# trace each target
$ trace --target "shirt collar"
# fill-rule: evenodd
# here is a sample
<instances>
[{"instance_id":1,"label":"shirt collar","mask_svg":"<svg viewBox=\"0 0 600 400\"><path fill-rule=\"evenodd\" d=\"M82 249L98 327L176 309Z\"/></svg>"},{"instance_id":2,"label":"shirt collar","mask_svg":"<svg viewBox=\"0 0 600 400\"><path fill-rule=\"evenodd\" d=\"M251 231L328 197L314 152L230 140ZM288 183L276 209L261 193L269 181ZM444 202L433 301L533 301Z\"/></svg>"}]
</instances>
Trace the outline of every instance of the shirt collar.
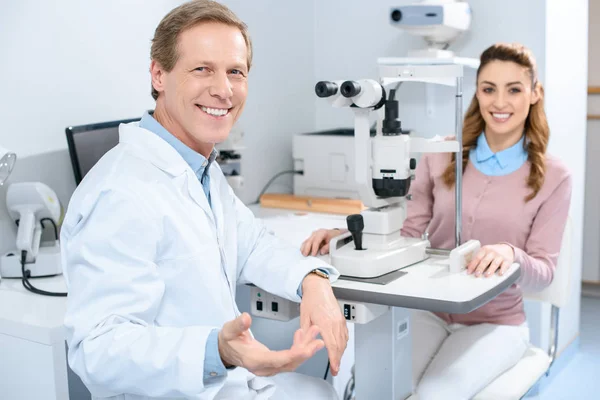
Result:
<instances>
[{"instance_id":1,"label":"shirt collar","mask_svg":"<svg viewBox=\"0 0 600 400\"><path fill-rule=\"evenodd\" d=\"M201 154L191 149L163 127L156 119L147 112L145 112L142 117L139 126L156 134L168 143L177 151L196 174L208 169L208 168L215 159L218 153L216 149L213 149L208 159L208 160Z\"/></svg>"},{"instance_id":2,"label":"shirt collar","mask_svg":"<svg viewBox=\"0 0 600 400\"><path fill-rule=\"evenodd\" d=\"M517 143L510 147L497 153L493 153L489 146L484 133L481 133L477 140L476 153L476 159L478 163L484 162L494 157L496 158L500 167L504 169L514 160L521 160L525 156L526 159L526 152L524 148L524 134Z\"/></svg>"}]
</instances>

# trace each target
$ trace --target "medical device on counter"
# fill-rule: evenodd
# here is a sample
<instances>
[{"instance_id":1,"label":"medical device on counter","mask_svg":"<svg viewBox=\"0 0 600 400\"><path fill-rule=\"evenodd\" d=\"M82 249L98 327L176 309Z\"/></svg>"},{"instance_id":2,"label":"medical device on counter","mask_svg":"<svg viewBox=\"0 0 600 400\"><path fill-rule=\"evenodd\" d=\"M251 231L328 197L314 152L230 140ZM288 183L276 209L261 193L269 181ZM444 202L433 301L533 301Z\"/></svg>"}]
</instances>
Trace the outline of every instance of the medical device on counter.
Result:
<instances>
[{"instance_id":1,"label":"medical device on counter","mask_svg":"<svg viewBox=\"0 0 600 400\"><path fill-rule=\"evenodd\" d=\"M32 286L28 279L58 275L62 273L58 228L61 221L63 211L58 197L54 191L46 185L40 182L20 182L11 184L7 191L6 202L9 215L18 226L16 238L15 249L8 252L0 258L0 275L4 278L16 278L23 279L24 286L29 290L35 293L56 296L63 296L67 293L57 293L41 291ZM46 242L42 242L42 233L46 227L53 229L53 240Z\"/></svg>"},{"instance_id":2,"label":"medical device on counter","mask_svg":"<svg viewBox=\"0 0 600 400\"><path fill-rule=\"evenodd\" d=\"M455 237L456 247L460 246L462 198L462 94L463 66L452 59L431 61L425 59L417 62L413 59L387 59L379 61L381 81L369 79L341 81L320 81L314 86L317 96L330 102L334 107L349 108L354 114L355 180L358 186L359 198L368 209L359 214L350 216L347 221L350 234L337 236L330 244L331 261L343 276L370 278L381 276L427 259L429 243L426 239L400 237L400 230L406 217L406 203L417 159L411 157L411 153L434 152L445 152L456 153L455 218ZM438 83L454 82L456 88L454 140L448 140L438 137L431 139L412 137L410 132L403 131L398 116L398 105L395 88L403 81ZM377 127L375 136L370 135L369 116L373 111L377 116Z\"/></svg>"}]
</instances>

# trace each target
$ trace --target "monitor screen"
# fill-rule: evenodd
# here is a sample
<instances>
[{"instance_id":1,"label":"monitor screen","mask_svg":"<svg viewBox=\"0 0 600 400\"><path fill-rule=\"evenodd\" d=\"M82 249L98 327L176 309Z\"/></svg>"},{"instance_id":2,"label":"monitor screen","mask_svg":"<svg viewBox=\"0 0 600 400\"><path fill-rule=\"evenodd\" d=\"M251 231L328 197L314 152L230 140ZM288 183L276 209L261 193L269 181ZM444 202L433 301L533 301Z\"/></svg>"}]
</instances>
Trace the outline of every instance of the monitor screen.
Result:
<instances>
[{"instance_id":1,"label":"monitor screen","mask_svg":"<svg viewBox=\"0 0 600 400\"><path fill-rule=\"evenodd\" d=\"M78 186L83 178L100 159L101 157L118 144L119 139L118 130L119 125L123 123L128 123L141 120L138 118L99 123L77 126L71 126L66 128L66 133L70 156L76 182Z\"/></svg>"}]
</instances>

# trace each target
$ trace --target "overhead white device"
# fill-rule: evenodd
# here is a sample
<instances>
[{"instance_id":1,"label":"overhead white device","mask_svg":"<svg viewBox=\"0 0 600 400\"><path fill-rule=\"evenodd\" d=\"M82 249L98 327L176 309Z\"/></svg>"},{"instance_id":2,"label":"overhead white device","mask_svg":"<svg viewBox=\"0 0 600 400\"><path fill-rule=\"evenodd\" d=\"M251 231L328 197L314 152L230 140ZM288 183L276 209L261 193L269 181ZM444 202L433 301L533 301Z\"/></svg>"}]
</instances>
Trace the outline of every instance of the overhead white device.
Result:
<instances>
[{"instance_id":1,"label":"overhead white device","mask_svg":"<svg viewBox=\"0 0 600 400\"><path fill-rule=\"evenodd\" d=\"M9 215L18 225L16 240L16 249L2 256L0 263L0 274L5 278L22 278L24 267L29 271L29 277L51 276L61 274L60 251L57 225L59 225L62 213L62 208L56 193L42 182L21 182L12 184L8 187L6 201ZM49 243L42 243L41 240L44 227L54 228L54 240Z\"/></svg>"},{"instance_id":2,"label":"overhead white device","mask_svg":"<svg viewBox=\"0 0 600 400\"><path fill-rule=\"evenodd\" d=\"M352 103L335 101L331 104L340 107L348 107L354 112L355 120L354 126L355 178L360 199L368 209L359 214L349 216L347 220L350 235L341 235L333 239L330 245L331 263L345 276L359 278L375 278L427 259L429 243L426 239L401 237L400 230L406 217L406 203L416 162L410 153L437 152L456 153L456 216L456 248L460 245L462 198L462 86L464 66L449 60L445 63L438 59L435 63L407 64L400 58L394 63L380 63L380 82L370 79L339 82L318 82L314 88L318 97L326 98L343 96ZM412 137L411 133L402 130L399 118L399 105L396 99L396 89L401 81L440 82L451 81L456 88L455 101L455 127L444 136L453 135L457 138L449 141L439 137L431 139ZM377 113L377 127L375 135L371 137L369 116L372 111Z\"/></svg>"},{"instance_id":3,"label":"overhead white device","mask_svg":"<svg viewBox=\"0 0 600 400\"><path fill-rule=\"evenodd\" d=\"M413 35L423 37L427 42L427 49L409 52L408 57L443 58L449 58L454 56L453 52L447 50L451 42L461 34L469 29L472 15L470 6L466 1L450 0L424 0L418 3L392 8L390 12L390 23L395 26Z\"/></svg>"}]
</instances>

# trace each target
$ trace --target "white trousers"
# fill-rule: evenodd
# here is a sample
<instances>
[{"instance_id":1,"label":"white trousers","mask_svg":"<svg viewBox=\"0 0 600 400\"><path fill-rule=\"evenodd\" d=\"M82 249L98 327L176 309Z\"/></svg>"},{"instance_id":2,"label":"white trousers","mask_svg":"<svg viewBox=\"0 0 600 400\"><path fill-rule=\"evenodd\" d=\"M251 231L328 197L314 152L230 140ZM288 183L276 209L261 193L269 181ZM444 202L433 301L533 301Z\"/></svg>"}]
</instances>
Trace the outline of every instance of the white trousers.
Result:
<instances>
[{"instance_id":1,"label":"white trousers","mask_svg":"<svg viewBox=\"0 0 600 400\"><path fill-rule=\"evenodd\" d=\"M413 345L413 385L419 400L469 400L502 373L515 365L522 357L529 345L529 330L526 324L519 326L480 324L469 326L458 324L449 324L432 313L421 311L414 311L411 318L411 325Z\"/></svg>"}]
</instances>

